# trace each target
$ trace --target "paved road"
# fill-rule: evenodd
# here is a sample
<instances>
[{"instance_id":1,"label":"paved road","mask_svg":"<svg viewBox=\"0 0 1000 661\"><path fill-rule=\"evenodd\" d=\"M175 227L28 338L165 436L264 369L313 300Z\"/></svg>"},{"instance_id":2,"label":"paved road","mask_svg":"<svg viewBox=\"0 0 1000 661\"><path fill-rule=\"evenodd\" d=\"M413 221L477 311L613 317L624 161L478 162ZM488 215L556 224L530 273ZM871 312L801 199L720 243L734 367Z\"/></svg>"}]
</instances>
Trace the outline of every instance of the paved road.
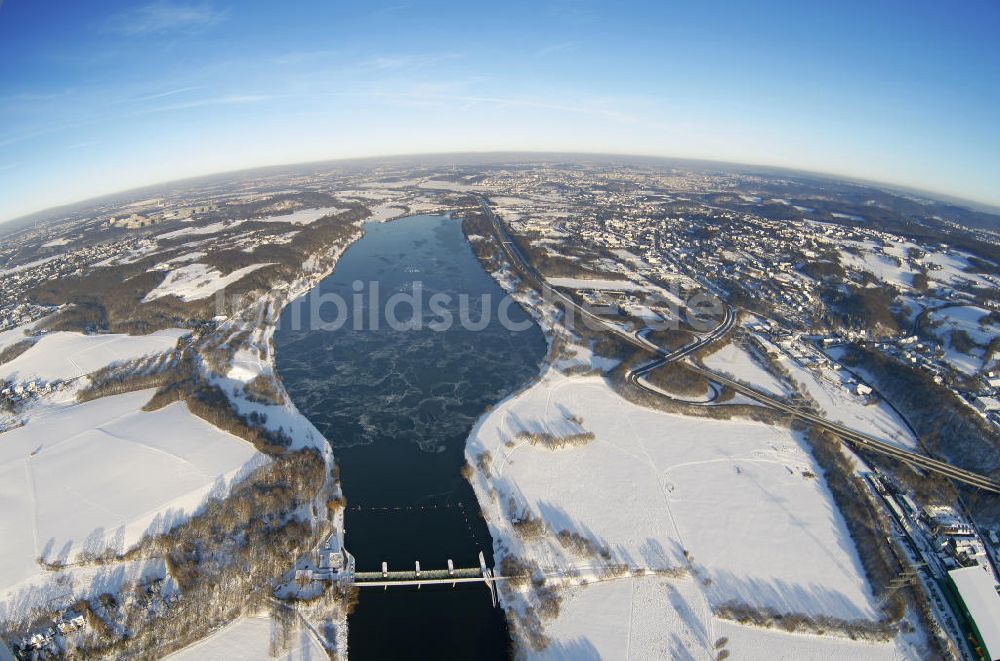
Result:
<instances>
[{"instance_id":1,"label":"paved road","mask_svg":"<svg viewBox=\"0 0 1000 661\"><path fill-rule=\"evenodd\" d=\"M501 240L501 246L510 261L527 277L533 280L546 295L561 302L595 324L615 334L621 339L638 349L656 354L656 359L628 373L626 377L629 383L658 396L663 394L643 384L641 377L664 364L681 360L725 335L735 322L736 313L727 305L725 319L715 330L672 352L654 344L638 333L632 333L595 315L578 304L574 300L550 286L542 275L527 260L512 239L506 228L490 207L487 198L481 197L481 204ZM853 445L900 460L975 487L1000 494L1000 482L983 475L954 466L919 453L904 449L822 417L810 411L802 410L732 379L689 363L682 363L684 367L720 384L727 386L769 408L786 413L832 432Z\"/></svg>"},{"instance_id":2,"label":"paved road","mask_svg":"<svg viewBox=\"0 0 1000 661\"><path fill-rule=\"evenodd\" d=\"M633 370L631 374L642 376L665 364L675 362L695 353L704 347L709 345L720 339L729 332L735 324L737 316L732 307L726 306L724 318L722 322L708 333L697 337L692 341L671 352L666 352L660 347L645 339L645 333L639 331L636 335L645 345L647 349L660 354L660 357L644 365Z\"/></svg>"},{"instance_id":3,"label":"paved road","mask_svg":"<svg viewBox=\"0 0 1000 661\"><path fill-rule=\"evenodd\" d=\"M652 351L663 356L669 355L669 352L645 340L617 325L591 312L577 303L570 297L551 286L534 268L524 256L520 249L513 241L506 229L490 208L487 200L482 197L482 207L490 219L501 241L501 246L510 261L527 277L533 280L542 291L543 295L560 302L589 322L591 327L610 331L634 347L644 351Z\"/></svg>"},{"instance_id":4,"label":"paved road","mask_svg":"<svg viewBox=\"0 0 1000 661\"><path fill-rule=\"evenodd\" d=\"M793 407L782 401L729 378L694 365L684 365L689 369L731 388L736 391L769 407L792 415L828 430L857 446L899 459L908 463L985 490L1000 493L1000 483L983 475L962 469L919 453L907 450L869 435L824 418L810 411Z\"/></svg>"}]
</instances>

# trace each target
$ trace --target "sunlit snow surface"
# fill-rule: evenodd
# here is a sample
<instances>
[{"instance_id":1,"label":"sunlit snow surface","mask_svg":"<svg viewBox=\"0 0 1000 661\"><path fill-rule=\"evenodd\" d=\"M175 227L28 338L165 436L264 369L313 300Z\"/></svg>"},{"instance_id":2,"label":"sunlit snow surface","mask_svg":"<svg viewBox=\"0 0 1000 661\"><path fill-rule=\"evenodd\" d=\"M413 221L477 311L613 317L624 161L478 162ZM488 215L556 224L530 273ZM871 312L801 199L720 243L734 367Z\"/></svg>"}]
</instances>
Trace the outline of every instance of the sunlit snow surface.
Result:
<instances>
[{"instance_id":1,"label":"sunlit snow surface","mask_svg":"<svg viewBox=\"0 0 1000 661\"><path fill-rule=\"evenodd\" d=\"M227 661L266 661L270 659L279 659L283 661L317 661L328 658L326 651L309 631L300 626L291 635L287 647L278 646L277 654L271 654L272 641L281 640L281 625L270 618L264 617L241 617L208 637L166 658L172 661L198 661L206 659L223 659Z\"/></svg>"},{"instance_id":2,"label":"sunlit snow surface","mask_svg":"<svg viewBox=\"0 0 1000 661\"><path fill-rule=\"evenodd\" d=\"M217 291L237 281L246 275L269 264L265 263L250 265L223 275L219 270L200 263L194 263L169 270L165 280L143 297L143 303L172 294L184 301L198 300L211 296Z\"/></svg>"},{"instance_id":3,"label":"sunlit snow surface","mask_svg":"<svg viewBox=\"0 0 1000 661\"><path fill-rule=\"evenodd\" d=\"M814 461L801 440L789 429L741 419L715 420L674 415L636 406L616 395L602 377L567 377L550 370L539 384L499 405L481 421L470 438L469 457L488 450L493 456L491 477L475 476L476 492L488 513L493 535L520 557L537 562L544 571L563 571L588 562L569 554L552 536L526 542L512 529L506 509L510 500L545 520L551 533L564 530L585 536L611 551L611 561L646 570L691 566L696 574L682 579L648 575L568 588L558 617L544 627L552 642L541 658L702 658L710 654L718 637L732 635L731 654L753 658L827 658L834 653L856 658L898 658L912 653L903 642L857 644L842 639L795 635L735 626L712 615L711 608L733 602L793 613L876 620L875 602L849 534ZM553 451L517 439L518 431L560 431L571 417L597 437L583 446Z\"/></svg>"},{"instance_id":4,"label":"sunlit snow surface","mask_svg":"<svg viewBox=\"0 0 1000 661\"><path fill-rule=\"evenodd\" d=\"M250 444L215 427L191 414L184 403L174 403L154 412L140 410L155 391L145 390L79 404L56 404L35 408L27 425L4 433L0 445L0 558L0 593L42 571L35 559L41 558L51 562L72 561L80 551L99 552L110 546L123 551L148 531L161 532L191 513L213 492L224 496L232 480L266 460Z\"/></svg>"},{"instance_id":5,"label":"sunlit snow surface","mask_svg":"<svg viewBox=\"0 0 1000 661\"><path fill-rule=\"evenodd\" d=\"M108 365L168 351L174 348L178 339L189 332L181 329L165 329L148 335L134 336L119 334L107 334L89 335L73 332L57 332L43 336L29 349L13 360L0 366L0 377L17 383L37 379L48 381L72 379L102 368ZM15 340L24 339L23 334Z\"/></svg>"}]
</instances>

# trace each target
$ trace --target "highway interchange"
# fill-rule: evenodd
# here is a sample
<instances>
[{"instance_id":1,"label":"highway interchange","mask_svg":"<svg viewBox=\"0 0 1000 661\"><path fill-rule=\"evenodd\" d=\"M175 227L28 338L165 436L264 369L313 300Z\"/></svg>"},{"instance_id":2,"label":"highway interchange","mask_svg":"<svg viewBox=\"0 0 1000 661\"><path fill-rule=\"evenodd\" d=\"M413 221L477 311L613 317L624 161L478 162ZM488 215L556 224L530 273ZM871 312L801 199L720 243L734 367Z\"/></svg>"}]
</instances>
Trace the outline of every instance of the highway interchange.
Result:
<instances>
[{"instance_id":1,"label":"highway interchange","mask_svg":"<svg viewBox=\"0 0 1000 661\"><path fill-rule=\"evenodd\" d=\"M716 328L674 351L670 351L647 340L642 331L631 332L594 314L549 284L524 256L503 224L493 211L487 199L482 196L480 204L493 226L505 255L516 268L541 288L543 295L560 302L600 328L612 333L633 347L656 355L655 359L629 372L626 377L629 383L657 396L663 396L662 392L648 385L642 377L665 364L677 362L684 367L716 383L726 386L766 407L810 423L829 431L856 447L894 458L974 487L1000 494L1000 482L978 473L966 470L917 452L908 450L824 418L811 411L796 407L730 378L683 360L699 350L725 336L736 322L737 315L731 306L726 305L724 319Z\"/></svg>"}]
</instances>

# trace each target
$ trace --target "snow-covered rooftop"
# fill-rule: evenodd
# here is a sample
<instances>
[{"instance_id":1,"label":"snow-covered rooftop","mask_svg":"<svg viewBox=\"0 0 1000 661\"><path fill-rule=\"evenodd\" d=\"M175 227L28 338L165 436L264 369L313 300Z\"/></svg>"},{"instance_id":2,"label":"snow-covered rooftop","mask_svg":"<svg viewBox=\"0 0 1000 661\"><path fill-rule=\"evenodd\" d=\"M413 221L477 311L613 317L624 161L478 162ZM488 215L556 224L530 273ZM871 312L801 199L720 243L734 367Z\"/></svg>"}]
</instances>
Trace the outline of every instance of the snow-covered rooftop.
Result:
<instances>
[{"instance_id":1,"label":"snow-covered rooftop","mask_svg":"<svg viewBox=\"0 0 1000 661\"><path fill-rule=\"evenodd\" d=\"M987 568L978 565L953 570L948 573L974 622L987 649L988 659L1000 659L1000 596L996 589L996 584L991 573Z\"/></svg>"}]
</instances>

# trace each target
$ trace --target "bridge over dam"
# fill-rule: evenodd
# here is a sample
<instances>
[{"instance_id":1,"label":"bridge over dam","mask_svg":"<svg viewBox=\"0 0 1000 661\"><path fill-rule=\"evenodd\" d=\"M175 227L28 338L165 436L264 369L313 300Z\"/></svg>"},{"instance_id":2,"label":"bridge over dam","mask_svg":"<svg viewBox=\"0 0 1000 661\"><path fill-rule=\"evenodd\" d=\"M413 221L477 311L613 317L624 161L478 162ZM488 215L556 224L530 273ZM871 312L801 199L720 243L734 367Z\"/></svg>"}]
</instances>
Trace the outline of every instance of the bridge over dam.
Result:
<instances>
[{"instance_id":1,"label":"bridge over dam","mask_svg":"<svg viewBox=\"0 0 1000 661\"><path fill-rule=\"evenodd\" d=\"M389 570L387 563L383 561L381 571L355 571L353 557L348 560L348 569L343 576L343 582L362 588L380 587L384 589L392 587L415 586L419 589L423 585L450 585L454 587L460 583L484 583L490 591L494 607L497 605L495 582L504 578L495 576L487 564L481 551L479 555L480 567L456 568L449 558L446 569L422 569L420 562L416 561L413 570Z\"/></svg>"}]
</instances>

